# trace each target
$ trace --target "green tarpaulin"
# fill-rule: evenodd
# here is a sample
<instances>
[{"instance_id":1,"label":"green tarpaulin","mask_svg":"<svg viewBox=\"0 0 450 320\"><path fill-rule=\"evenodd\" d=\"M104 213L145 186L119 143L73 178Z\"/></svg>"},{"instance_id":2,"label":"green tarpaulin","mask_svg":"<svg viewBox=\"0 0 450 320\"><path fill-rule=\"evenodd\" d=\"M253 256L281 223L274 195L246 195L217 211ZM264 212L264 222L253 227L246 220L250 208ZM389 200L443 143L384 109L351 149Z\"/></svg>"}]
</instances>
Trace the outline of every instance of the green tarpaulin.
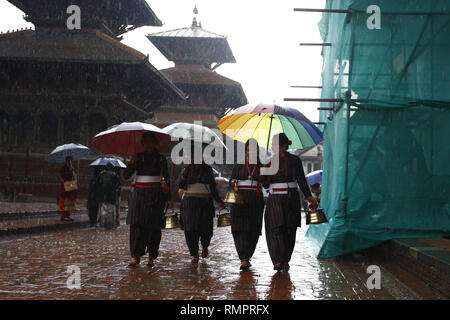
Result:
<instances>
[{"instance_id":1,"label":"green tarpaulin","mask_svg":"<svg viewBox=\"0 0 450 320\"><path fill-rule=\"evenodd\" d=\"M392 0L374 1L327 0L327 9L349 9L352 15L340 13L324 13L319 26L324 42L332 44L323 48L323 98L343 98L345 103L322 103L321 107L334 108L334 111L321 111L324 134L324 167L321 205L324 209L329 223L309 227L306 237L313 243L318 258L328 258L370 247L389 239L402 238L425 238L440 237L450 233L450 0ZM367 9L374 4L380 9L379 21L372 11L367 14ZM374 28L378 21L380 29Z\"/></svg>"}]
</instances>

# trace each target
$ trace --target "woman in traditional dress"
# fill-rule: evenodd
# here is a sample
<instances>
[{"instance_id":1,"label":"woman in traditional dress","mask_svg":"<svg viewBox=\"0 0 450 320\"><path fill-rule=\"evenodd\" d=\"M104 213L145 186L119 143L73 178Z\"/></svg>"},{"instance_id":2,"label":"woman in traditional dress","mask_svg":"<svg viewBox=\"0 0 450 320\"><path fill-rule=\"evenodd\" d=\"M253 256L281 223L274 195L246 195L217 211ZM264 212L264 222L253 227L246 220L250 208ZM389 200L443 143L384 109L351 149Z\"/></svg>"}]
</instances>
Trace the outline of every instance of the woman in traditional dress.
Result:
<instances>
[{"instance_id":1,"label":"woman in traditional dress","mask_svg":"<svg viewBox=\"0 0 450 320\"><path fill-rule=\"evenodd\" d=\"M170 182L166 158L159 153L157 149L157 139L153 133L149 132L143 135L141 141L144 151L133 157L124 172L124 178L129 179L136 172L135 189L131 200L127 222L130 226L130 250L132 259L128 266L132 267L136 267L140 262L141 257L147 253L149 254L147 266L154 267L154 261L158 256L161 237L162 222L164 217L164 208L166 203L170 207L170 193L164 192L164 184Z\"/></svg>"},{"instance_id":2,"label":"woman in traditional dress","mask_svg":"<svg viewBox=\"0 0 450 320\"><path fill-rule=\"evenodd\" d=\"M93 228L96 224L98 219L99 205L97 201L96 196L97 179L99 175L102 170L102 167L96 166L95 168L94 166L93 176L90 182L88 196L87 204L88 214L91 228L92 226Z\"/></svg>"},{"instance_id":3,"label":"woman in traditional dress","mask_svg":"<svg viewBox=\"0 0 450 320\"><path fill-rule=\"evenodd\" d=\"M241 263L240 270L247 271L251 265L250 260L256 248L261 233L264 205L264 201L262 191L260 187L260 169L261 165L258 156L258 148L256 140L250 138L245 145L245 164L238 164L234 166L231 176L230 185L238 187L239 193L243 200L243 204L233 204L231 208L231 229L236 249Z\"/></svg>"},{"instance_id":4,"label":"woman in traditional dress","mask_svg":"<svg viewBox=\"0 0 450 320\"><path fill-rule=\"evenodd\" d=\"M186 240L191 256L193 257L191 262L195 264L199 262L199 240L202 246L202 258L208 257L208 249L213 233L213 221L215 214L214 200L220 203L221 209L225 208L225 203L221 200L217 190L212 167L204 163L202 159L202 164L194 164L194 152L192 151L192 156L191 163L185 167L181 174L179 182L179 188L184 190L181 205L181 218Z\"/></svg>"},{"instance_id":5,"label":"woman in traditional dress","mask_svg":"<svg viewBox=\"0 0 450 320\"><path fill-rule=\"evenodd\" d=\"M304 174L303 166L300 158L287 152L288 147L291 143L285 134L281 133L273 137L272 144L272 148L275 154L274 157L279 160L279 169L275 175L262 175L263 186L270 189L270 193L266 203L265 218L264 216L266 237L269 253L274 266L274 270L279 271L283 269L288 270L291 257L295 244L297 227L301 227L301 209L300 196L297 187L298 185L307 199L313 206L317 206L317 202L312 196Z\"/></svg>"},{"instance_id":6,"label":"woman in traditional dress","mask_svg":"<svg viewBox=\"0 0 450 320\"><path fill-rule=\"evenodd\" d=\"M61 221L75 221L70 216L70 212L76 210L75 204L76 192L75 190L70 191L66 191L64 183L70 181L75 181L75 175L76 175L74 170L72 161L72 157L66 157L65 163L60 171L60 178L59 201L59 209L61 217Z\"/></svg>"}]
</instances>

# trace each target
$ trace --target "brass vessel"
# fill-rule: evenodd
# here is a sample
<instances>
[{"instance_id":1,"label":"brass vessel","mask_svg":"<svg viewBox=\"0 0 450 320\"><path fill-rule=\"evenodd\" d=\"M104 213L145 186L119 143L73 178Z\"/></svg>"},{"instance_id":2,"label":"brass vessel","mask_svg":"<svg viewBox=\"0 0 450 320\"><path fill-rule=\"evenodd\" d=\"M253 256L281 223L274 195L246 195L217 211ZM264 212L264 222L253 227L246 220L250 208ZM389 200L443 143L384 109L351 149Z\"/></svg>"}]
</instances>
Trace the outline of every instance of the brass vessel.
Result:
<instances>
[{"instance_id":1,"label":"brass vessel","mask_svg":"<svg viewBox=\"0 0 450 320\"><path fill-rule=\"evenodd\" d=\"M166 213L165 218L164 229L175 229L180 227L180 224L178 216L175 212L174 214L174 210L172 210L172 214L167 215Z\"/></svg>"},{"instance_id":2,"label":"brass vessel","mask_svg":"<svg viewBox=\"0 0 450 320\"><path fill-rule=\"evenodd\" d=\"M311 210L306 216L306 224L309 225L321 224L327 222L326 216L325 215L322 209L313 209L315 210Z\"/></svg>"},{"instance_id":3,"label":"brass vessel","mask_svg":"<svg viewBox=\"0 0 450 320\"><path fill-rule=\"evenodd\" d=\"M224 202L228 204L243 204L243 200L239 193L238 188L236 185L233 189L229 190L227 194L226 195Z\"/></svg>"},{"instance_id":4,"label":"brass vessel","mask_svg":"<svg viewBox=\"0 0 450 320\"><path fill-rule=\"evenodd\" d=\"M221 214L220 211L218 217L217 227L226 227L231 226L231 217L230 213L227 208L226 211L227 209L226 213Z\"/></svg>"}]
</instances>

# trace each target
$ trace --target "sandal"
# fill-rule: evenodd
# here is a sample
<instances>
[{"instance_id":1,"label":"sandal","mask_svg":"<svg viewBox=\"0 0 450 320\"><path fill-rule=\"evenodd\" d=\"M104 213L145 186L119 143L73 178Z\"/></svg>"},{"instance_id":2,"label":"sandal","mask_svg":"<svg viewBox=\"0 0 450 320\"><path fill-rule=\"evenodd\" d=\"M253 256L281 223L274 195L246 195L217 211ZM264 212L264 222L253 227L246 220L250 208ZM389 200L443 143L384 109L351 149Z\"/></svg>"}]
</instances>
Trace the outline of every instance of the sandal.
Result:
<instances>
[{"instance_id":1,"label":"sandal","mask_svg":"<svg viewBox=\"0 0 450 320\"><path fill-rule=\"evenodd\" d=\"M248 260L242 260L240 268L240 270L245 271L249 270L250 266L251 266Z\"/></svg>"},{"instance_id":2,"label":"sandal","mask_svg":"<svg viewBox=\"0 0 450 320\"><path fill-rule=\"evenodd\" d=\"M138 266L140 262L140 258L136 257L133 257L131 261L128 265L129 267L133 267L133 268Z\"/></svg>"},{"instance_id":3,"label":"sandal","mask_svg":"<svg viewBox=\"0 0 450 320\"><path fill-rule=\"evenodd\" d=\"M274 264L274 270L279 271L283 270L282 269L282 264L280 262L276 262L278 263Z\"/></svg>"},{"instance_id":4,"label":"sandal","mask_svg":"<svg viewBox=\"0 0 450 320\"><path fill-rule=\"evenodd\" d=\"M206 258L208 255L209 254L208 249L207 247L203 247L202 252L202 258Z\"/></svg>"}]
</instances>

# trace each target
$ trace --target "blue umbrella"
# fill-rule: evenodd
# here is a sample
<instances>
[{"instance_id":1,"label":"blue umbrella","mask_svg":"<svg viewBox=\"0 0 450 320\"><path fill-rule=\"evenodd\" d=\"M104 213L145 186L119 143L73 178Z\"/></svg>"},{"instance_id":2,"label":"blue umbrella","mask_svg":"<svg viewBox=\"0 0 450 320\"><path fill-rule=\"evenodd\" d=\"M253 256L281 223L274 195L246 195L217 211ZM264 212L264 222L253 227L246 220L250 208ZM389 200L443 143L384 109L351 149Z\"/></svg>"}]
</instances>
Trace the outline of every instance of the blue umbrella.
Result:
<instances>
[{"instance_id":1,"label":"blue umbrella","mask_svg":"<svg viewBox=\"0 0 450 320\"><path fill-rule=\"evenodd\" d=\"M311 185L315 184L316 183L320 183L322 182L322 178L323 170L316 170L318 171L314 171L305 176L308 184Z\"/></svg>"},{"instance_id":2,"label":"blue umbrella","mask_svg":"<svg viewBox=\"0 0 450 320\"><path fill-rule=\"evenodd\" d=\"M56 147L47 157L47 161L54 163L63 163L66 161L66 157L72 157L74 160L78 160L84 157L90 153L90 149L84 145L71 143Z\"/></svg>"},{"instance_id":3,"label":"blue umbrella","mask_svg":"<svg viewBox=\"0 0 450 320\"><path fill-rule=\"evenodd\" d=\"M122 168L126 168L127 166L121 161L117 159L113 158L99 158L90 164L90 166L105 166L109 163L110 163L116 167Z\"/></svg>"}]
</instances>

